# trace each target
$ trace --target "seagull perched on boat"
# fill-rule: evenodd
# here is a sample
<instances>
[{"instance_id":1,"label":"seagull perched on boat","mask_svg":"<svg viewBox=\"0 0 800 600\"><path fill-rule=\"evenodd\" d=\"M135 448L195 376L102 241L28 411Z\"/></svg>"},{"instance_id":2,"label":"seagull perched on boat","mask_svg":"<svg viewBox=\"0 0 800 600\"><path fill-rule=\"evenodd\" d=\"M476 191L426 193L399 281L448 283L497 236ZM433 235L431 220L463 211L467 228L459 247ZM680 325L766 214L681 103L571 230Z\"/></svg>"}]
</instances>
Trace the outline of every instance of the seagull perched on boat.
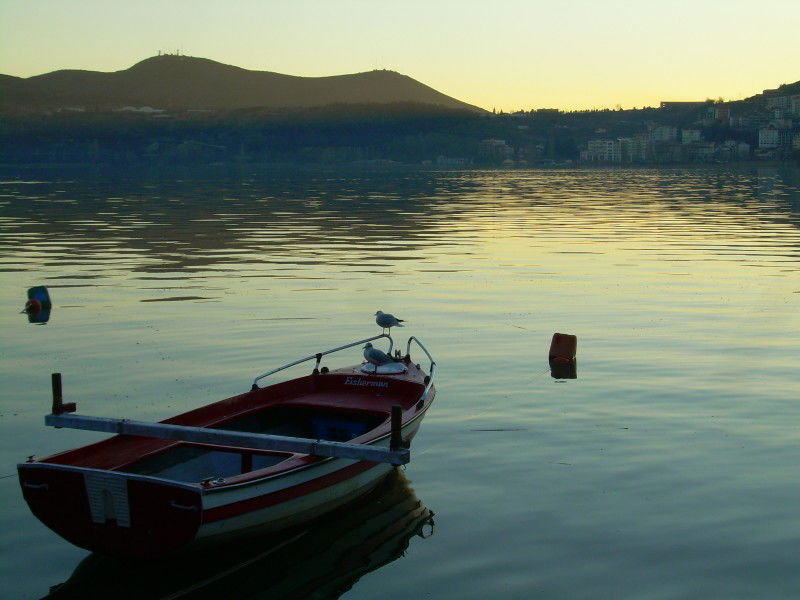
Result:
<instances>
[{"instance_id":1,"label":"seagull perched on boat","mask_svg":"<svg viewBox=\"0 0 800 600\"><path fill-rule=\"evenodd\" d=\"M384 331L388 328L391 334L391 327L403 327L402 322L403 324L404 320L396 318L393 314L383 313L383 312L379 310L375 313L376 319L376 323L381 326Z\"/></svg>"},{"instance_id":2,"label":"seagull perched on boat","mask_svg":"<svg viewBox=\"0 0 800 600\"><path fill-rule=\"evenodd\" d=\"M387 364L394 361L391 357L379 349L373 347L371 343L367 343L364 347L364 358L370 363L377 366Z\"/></svg>"}]
</instances>

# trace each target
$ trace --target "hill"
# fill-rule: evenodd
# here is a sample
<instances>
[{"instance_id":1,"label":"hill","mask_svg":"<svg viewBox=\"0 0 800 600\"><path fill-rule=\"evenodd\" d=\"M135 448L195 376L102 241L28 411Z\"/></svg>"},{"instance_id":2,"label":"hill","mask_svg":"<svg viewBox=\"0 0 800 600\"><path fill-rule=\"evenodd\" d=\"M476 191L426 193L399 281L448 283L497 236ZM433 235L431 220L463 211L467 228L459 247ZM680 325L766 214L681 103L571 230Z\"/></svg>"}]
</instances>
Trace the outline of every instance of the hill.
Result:
<instances>
[{"instance_id":1,"label":"hill","mask_svg":"<svg viewBox=\"0 0 800 600\"><path fill-rule=\"evenodd\" d=\"M777 88L768 90L764 90L761 94L757 94L751 97L738 101L742 103L762 103L768 99L783 96L790 96L800 94L800 81L786 84L782 84ZM737 100L731 103L736 104Z\"/></svg>"},{"instance_id":2,"label":"hill","mask_svg":"<svg viewBox=\"0 0 800 600\"><path fill-rule=\"evenodd\" d=\"M127 107L151 107L160 109L229 110L260 108L272 109L317 107L335 104L371 104L412 103L473 112L485 112L481 109L443 94L405 75L385 70L326 77L300 77L271 72L248 70L207 59L173 55L162 55L146 59L125 70L109 73L79 70L62 70L28 78L0 75L0 108L7 112L23 112L65 109L104 111Z\"/></svg>"}]
</instances>

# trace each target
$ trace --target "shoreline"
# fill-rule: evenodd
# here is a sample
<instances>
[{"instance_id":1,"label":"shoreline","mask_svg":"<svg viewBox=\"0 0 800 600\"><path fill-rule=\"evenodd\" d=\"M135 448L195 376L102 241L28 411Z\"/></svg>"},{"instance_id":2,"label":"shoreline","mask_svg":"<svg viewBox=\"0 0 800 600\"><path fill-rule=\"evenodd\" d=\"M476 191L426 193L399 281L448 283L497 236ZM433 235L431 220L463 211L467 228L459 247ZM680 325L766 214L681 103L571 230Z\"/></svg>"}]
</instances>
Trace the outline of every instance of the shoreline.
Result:
<instances>
[{"instance_id":1,"label":"shoreline","mask_svg":"<svg viewBox=\"0 0 800 600\"><path fill-rule=\"evenodd\" d=\"M76 170L130 170L141 171L167 169L173 170L210 169L238 169L272 171L346 171L369 172L397 171L440 172L499 171L609 170L638 170L686 168L707 169L746 168L800 168L800 160L749 160L713 163L695 162L651 163L584 163L576 162L548 164L508 165L504 166L488 165L445 166L425 165L395 162L384 162L373 164L329 163L261 163L253 161L223 161L175 164L138 162L127 163L103 162L74 162L0 163L0 170L8 171L17 170L48 170L53 169Z\"/></svg>"}]
</instances>

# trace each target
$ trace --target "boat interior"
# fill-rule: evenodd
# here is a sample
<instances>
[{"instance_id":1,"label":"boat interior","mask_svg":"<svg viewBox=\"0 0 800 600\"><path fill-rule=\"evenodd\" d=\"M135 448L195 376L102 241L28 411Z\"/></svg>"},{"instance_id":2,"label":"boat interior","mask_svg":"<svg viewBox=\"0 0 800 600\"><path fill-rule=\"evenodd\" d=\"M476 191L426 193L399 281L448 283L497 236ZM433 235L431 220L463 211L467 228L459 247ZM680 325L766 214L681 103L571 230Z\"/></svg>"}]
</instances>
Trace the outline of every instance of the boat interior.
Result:
<instances>
[{"instance_id":1,"label":"boat interior","mask_svg":"<svg viewBox=\"0 0 800 600\"><path fill-rule=\"evenodd\" d=\"M200 482L207 479L222 477L230 477L274 466L292 456L291 453L260 450L247 450L203 444L196 444L183 442L119 468L120 471L186 482ZM226 430L343 442L347 442L362 435L375 428L386 420L386 415L379 412L344 410L322 410L318 407L290 406L277 406L246 415L218 424L214 428Z\"/></svg>"},{"instance_id":2,"label":"boat interior","mask_svg":"<svg viewBox=\"0 0 800 600\"><path fill-rule=\"evenodd\" d=\"M214 428L244 432L257 433L345 442L349 441L373 429L386 420L386 413L349 410L322 409L318 406L313 407L284 405L269 408L224 422Z\"/></svg>"}]
</instances>

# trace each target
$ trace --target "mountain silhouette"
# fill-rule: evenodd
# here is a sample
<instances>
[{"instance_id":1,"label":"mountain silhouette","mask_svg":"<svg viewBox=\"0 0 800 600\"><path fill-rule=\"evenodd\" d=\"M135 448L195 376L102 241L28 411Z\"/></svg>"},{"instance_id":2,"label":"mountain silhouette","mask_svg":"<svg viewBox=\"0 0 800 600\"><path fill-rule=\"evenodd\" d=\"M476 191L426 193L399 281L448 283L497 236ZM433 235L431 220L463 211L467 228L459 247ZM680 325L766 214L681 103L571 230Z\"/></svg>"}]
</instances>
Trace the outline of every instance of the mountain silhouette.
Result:
<instances>
[{"instance_id":1,"label":"mountain silhouette","mask_svg":"<svg viewBox=\"0 0 800 600\"><path fill-rule=\"evenodd\" d=\"M27 78L0 75L0 106L7 111L51 110L75 108L91 111L113 110L125 107L151 107L161 109L232 110L250 108L303 108L342 104L381 104L402 103L419 104L475 112L484 110L443 94L407 76L387 70L323 77L300 77L265 71L253 71L202 58L174 55L162 55L146 59L125 70L110 73L80 70L61 70Z\"/></svg>"}]
</instances>

